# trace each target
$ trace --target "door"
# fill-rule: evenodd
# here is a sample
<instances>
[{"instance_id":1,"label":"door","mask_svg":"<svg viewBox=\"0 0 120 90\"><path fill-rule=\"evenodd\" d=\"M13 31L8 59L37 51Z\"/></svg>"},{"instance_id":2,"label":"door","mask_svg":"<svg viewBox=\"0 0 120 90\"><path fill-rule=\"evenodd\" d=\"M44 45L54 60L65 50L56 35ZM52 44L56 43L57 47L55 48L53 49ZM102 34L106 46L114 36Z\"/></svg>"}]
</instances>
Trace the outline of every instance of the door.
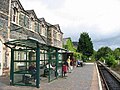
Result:
<instances>
[{"instance_id":1,"label":"door","mask_svg":"<svg viewBox=\"0 0 120 90\"><path fill-rule=\"evenodd\" d=\"M0 40L0 77L2 74L2 68L3 70L2 59L3 59L2 56L3 51L2 42Z\"/></svg>"}]
</instances>

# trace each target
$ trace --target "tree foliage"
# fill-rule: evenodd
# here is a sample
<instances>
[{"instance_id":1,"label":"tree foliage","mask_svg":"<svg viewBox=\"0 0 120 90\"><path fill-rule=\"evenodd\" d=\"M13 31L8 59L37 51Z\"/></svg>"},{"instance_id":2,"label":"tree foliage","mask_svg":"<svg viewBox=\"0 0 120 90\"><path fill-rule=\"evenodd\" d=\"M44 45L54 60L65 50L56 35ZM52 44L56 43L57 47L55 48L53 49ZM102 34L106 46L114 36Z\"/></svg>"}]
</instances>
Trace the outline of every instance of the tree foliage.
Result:
<instances>
[{"instance_id":1,"label":"tree foliage","mask_svg":"<svg viewBox=\"0 0 120 90\"><path fill-rule=\"evenodd\" d=\"M117 64L115 57L115 53L117 56L118 52L119 49L115 49L114 52L110 49L112 48L110 48L106 46L107 47L102 47L98 50L96 55L96 59L101 61L104 62L104 60L106 64L110 67L113 66L111 67L115 67Z\"/></svg>"},{"instance_id":2,"label":"tree foliage","mask_svg":"<svg viewBox=\"0 0 120 90\"><path fill-rule=\"evenodd\" d=\"M116 60L119 60L120 58L120 48L116 48L113 52L114 55Z\"/></svg>"},{"instance_id":3,"label":"tree foliage","mask_svg":"<svg viewBox=\"0 0 120 90\"><path fill-rule=\"evenodd\" d=\"M68 50L70 51L74 51L72 52L76 51L75 47L73 45L71 38L68 38L65 45L63 47Z\"/></svg>"},{"instance_id":4,"label":"tree foliage","mask_svg":"<svg viewBox=\"0 0 120 90\"><path fill-rule=\"evenodd\" d=\"M118 64L117 63L115 59L114 55L112 55L108 54L106 58L105 56L105 61L108 66L111 67L111 66L114 67Z\"/></svg>"},{"instance_id":5,"label":"tree foliage","mask_svg":"<svg viewBox=\"0 0 120 90\"><path fill-rule=\"evenodd\" d=\"M88 57L92 55L93 53L93 44L90 37L89 37L88 33L84 32L82 33L81 33L78 44L77 51L78 52L79 52Z\"/></svg>"},{"instance_id":6,"label":"tree foliage","mask_svg":"<svg viewBox=\"0 0 120 90\"><path fill-rule=\"evenodd\" d=\"M96 61L95 56L97 52L94 50L92 56L90 56L91 60L88 62L92 62Z\"/></svg>"},{"instance_id":7,"label":"tree foliage","mask_svg":"<svg viewBox=\"0 0 120 90\"><path fill-rule=\"evenodd\" d=\"M111 48L107 47L102 47L97 51L96 58L98 61L102 56L104 58L105 57L109 54L112 55L113 51L112 52Z\"/></svg>"},{"instance_id":8,"label":"tree foliage","mask_svg":"<svg viewBox=\"0 0 120 90\"><path fill-rule=\"evenodd\" d=\"M73 54L76 60L79 60L77 59L81 60L81 53L75 52Z\"/></svg>"},{"instance_id":9,"label":"tree foliage","mask_svg":"<svg viewBox=\"0 0 120 90\"><path fill-rule=\"evenodd\" d=\"M81 53L76 52L76 49L73 44L71 38L67 38L66 42L63 46L64 48L68 50L73 52L73 55L76 60L81 58Z\"/></svg>"}]
</instances>

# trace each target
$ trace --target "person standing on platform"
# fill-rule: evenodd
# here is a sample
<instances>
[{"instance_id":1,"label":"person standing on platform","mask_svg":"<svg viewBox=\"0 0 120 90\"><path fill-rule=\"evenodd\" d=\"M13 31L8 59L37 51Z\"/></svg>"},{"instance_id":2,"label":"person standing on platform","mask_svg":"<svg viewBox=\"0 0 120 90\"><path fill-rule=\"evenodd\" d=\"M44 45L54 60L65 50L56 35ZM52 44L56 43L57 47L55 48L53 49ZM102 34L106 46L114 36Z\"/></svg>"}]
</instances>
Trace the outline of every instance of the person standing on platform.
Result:
<instances>
[{"instance_id":1,"label":"person standing on platform","mask_svg":"<svg viewBox=\"0 0 120 90\"><path fill-rule=\"evenodd\" d=\"M65 78L65 74L66 74L68 69L68 65L67 62L65 62L62 67L63 75Z\"/></svg>"},{"instance_id":2,"label":"person standing on platform","mask_svg":"<svg viewBox=\"0 0 120 90\"><path fill-rule=\"evenodd\" d=\"M70 57L70 55L67 60L68 66L68 72L71 73L71 68L70 61L71 63Z\"/></svg>"}]
</instances>

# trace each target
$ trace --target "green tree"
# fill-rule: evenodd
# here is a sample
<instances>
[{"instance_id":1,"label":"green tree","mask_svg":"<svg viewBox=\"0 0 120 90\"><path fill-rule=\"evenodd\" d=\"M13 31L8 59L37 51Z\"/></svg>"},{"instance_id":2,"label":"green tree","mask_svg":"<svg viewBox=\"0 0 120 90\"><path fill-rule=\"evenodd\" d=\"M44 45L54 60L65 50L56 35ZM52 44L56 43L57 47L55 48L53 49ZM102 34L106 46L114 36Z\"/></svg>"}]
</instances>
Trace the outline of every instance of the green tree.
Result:
<instances>
[{"instance_id":1,"label":"green tree","mask_svg":"<svg viewBox=\"0 0 120 90\"><path fill-rule=\"evenodd\" d=\"M89 62L93 62L96 61L95 56L97 52L94 50L92 56L90 56L91 60L89 60Z\"/></svg>"},{"instance_id":2,"label":"green tree","mask_svg":"<svg viewBox=\"0 0 120 90\"><path fill-rule=\"evenodd\" d=\"M105 58L108 54L111 55L113 54L113 51L110 49L112 48L110 48L106 46L107 47L102 47L97 51L96 58L98 61L101 57Z\"/></svg>"},{"instance_id":3,"label":"green tree","mask_svg":"<svg viewBox=\"0 0 120 90\"><path fill-rule=\"evenodd\" d=\"M120 48L116 48L113 52L114 55L116 60L119 60L120 58Z\"/></svg>"},{"instance_id":4,"label":"green tree","mask_svg":"<svg viewBox=\"0 0 120 90\"><path fill-rule=\"evenodd\" d=\"M75 60L81 60L81 53L75 52L73 54L75 58Z\"/></svg>"},{"instance_id":5,"label":"green tree","mask_svg":"<svg viewBox=\"0 0 120 90\"><path fill-rule=\"evenodd\" d=\"M106 64L110 67L112 67L110 66L114 67L118 64L117 63L115 59L114 55L112 55L108 54L107 57L105 57Z\"/></svg>"},{"instance_id":6,"label":"green tree","mask_svg":"<svg viewBox=\"0 0 120 90\"><path fill-rule=\"evenodd\" d=\"M74 51L72 52L76 51L75 47L73 45L71 38L67 38L66 42L67 43L63 45L64 48L70 51Z\"/></svg>"},{"instance_id":7,"label":"green tree","mask_svg":"<svg viewBox=\"0 0 120 90\"><path fill-rule=\"evenodd\" d=\"M78 52L82 53L84 56L90 57L93 53L93 44L90 37L89 37L88 33L84 32L82 33L81 33L78 44L77 51Z\"/></svg>"},{"instance_id":8,"label":"green tree","mask_svg":"<svg viewBox=\"0 0 120 90\"><path fill-rule=\"evenodd\" d=\"M65 42L64 43L63 47L68 50L73 52L73 57L74 55L75 60L77 60L81 58L81 53L76 52L76 49L73 44L71 38L66 38Z\"/></svg>"}]
</instances>

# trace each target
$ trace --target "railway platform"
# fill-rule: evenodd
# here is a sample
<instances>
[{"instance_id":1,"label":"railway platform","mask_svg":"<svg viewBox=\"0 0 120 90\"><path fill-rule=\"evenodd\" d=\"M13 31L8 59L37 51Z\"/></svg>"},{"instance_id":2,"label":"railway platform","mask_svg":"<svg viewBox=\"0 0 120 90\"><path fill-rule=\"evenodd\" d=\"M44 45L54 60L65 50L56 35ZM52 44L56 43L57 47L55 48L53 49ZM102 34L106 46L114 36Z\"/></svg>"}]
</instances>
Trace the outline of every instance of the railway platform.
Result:
<instances>
[{"instance_id":1,"label":"railway platform","mask_svg":"<svg viewBox=\"0 0 120 90\"><path fill-rule=\"evenodd\" d=\"M41 80L40 84L40 88L33 87L27 86L11 86L8 84L9 80L9 79L2 77L0 77L0 90L101 90L100 88L98 75L96 67L96 64L94 63L87 63L82 67L77 67L73 69L71 73L67 73L66 76L67 77L59 78L49 83L45 82L42 82Z\"/></svg>"}]
</instances>

